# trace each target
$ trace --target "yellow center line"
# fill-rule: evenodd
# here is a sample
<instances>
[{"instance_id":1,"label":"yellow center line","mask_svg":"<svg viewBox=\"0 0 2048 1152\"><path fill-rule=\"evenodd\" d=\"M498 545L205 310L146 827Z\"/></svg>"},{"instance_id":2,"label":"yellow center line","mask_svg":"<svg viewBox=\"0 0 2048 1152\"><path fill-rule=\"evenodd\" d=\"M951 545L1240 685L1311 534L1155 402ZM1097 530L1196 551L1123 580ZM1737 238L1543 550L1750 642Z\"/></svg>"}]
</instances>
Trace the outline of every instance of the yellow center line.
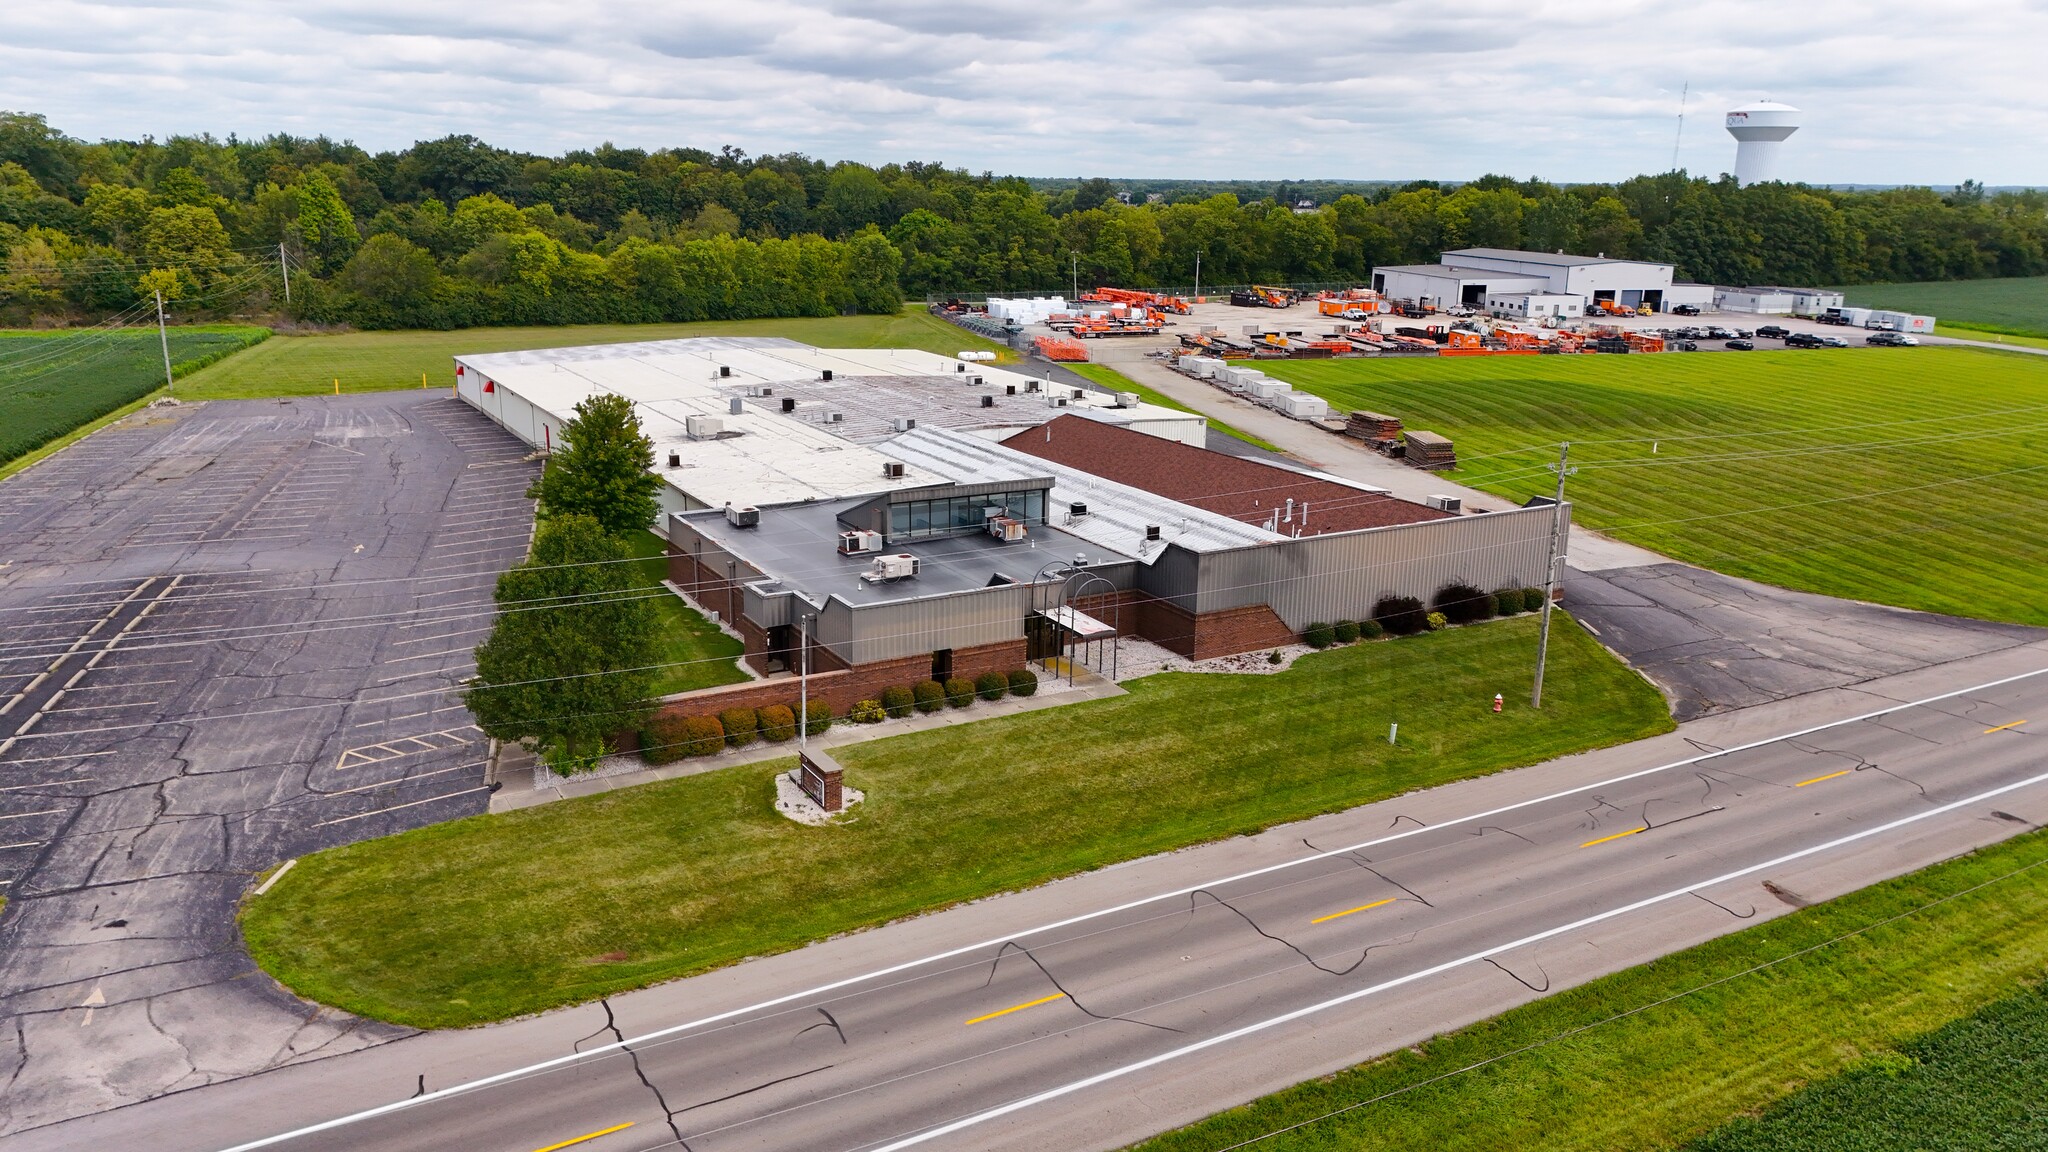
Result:
<instances>
[{"instance_id":1,"label":"yellow center line","mask_svg":"<svg viewBox=\"0 0 2048 1152\"><path fill-rule=\"evenodd\" d=\"M1324 916L1311 920L1312 925L1319 924L1353 914L1393 903L1393 899L1389 898Z\"/></svg>"},{"instance_id":2,"label":"yellow center line","mask_svg":"<svg viewBox=\"0 0 2048 1152\"><path fill-rule=\"evenodd\" d=\"M1579 846L1582 848L1594 846L1640 833L1647 829L1640 827L1618 833L1586 842Z\"/></svg>"},{"instance_id":3,"label":"yellow center line","mask_svg":"<svg viewBox=\"0 0 2048 1152\"><path fill-rule=\"evenodd\" d=\"M2018 721L1984 730L1984 734L1990 734L2018 727L2027 723L2027 720L2023 719Z\"/></svg>"},{"instance_id":4,"label":"yellow center line","mask_svg":"<svg viewBox=\"0 0 2048 1152\"><path fill-rule=\"evenodd\" d=\"M1795 784L1795 788L1802 788L1809 785L1849 775L1854 770L1847 769L1808 779Z\"/></svg>"},{"instance_id":5,"label":"yellow center line","mask_svg":"<svg viewBox=\"0 0 2048 1152\"><path fill-rule=\"evenodd\" d=\"M535 1152L553 1152L592 1140L634 1126L634 1122L627 1122L621 1124L538 1149Z\"/></svg>"},{"instance_id":6,"label":"yellow center line","mask_svg":"<svg viewBox=\"0 0 2048 1152\"><path fill-rule=\"evenodd\" d=\"M1063 998L1066 993L1057 993L1032 1001L1016 1005L966 1021L964 1025L972 1025L997 1018Z\"/></svg>"}]
</instances>

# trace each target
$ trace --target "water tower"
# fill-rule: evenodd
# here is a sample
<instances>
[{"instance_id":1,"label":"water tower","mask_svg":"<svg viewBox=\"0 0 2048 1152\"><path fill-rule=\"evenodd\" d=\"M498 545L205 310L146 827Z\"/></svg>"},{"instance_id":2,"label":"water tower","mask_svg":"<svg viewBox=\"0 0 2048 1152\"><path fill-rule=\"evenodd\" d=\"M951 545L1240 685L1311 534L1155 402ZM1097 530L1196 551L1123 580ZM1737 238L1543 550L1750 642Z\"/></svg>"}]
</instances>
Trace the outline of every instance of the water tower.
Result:
<instances>
[{"instance_id":1,"label":"water tower","mask_svg":"<svg viewBox=\"0 0 2048 1152\"><path fill-rule=\"evenodd\" d=\"M1738 142L1735 171L1737 183L1744 186L1774 179L1777 160L1782 143L1798 130L1800 110L1783 104L1765 101L1749 104L1727 112L1725 122L1726 129Z\"/></svg>"}]
</instances>

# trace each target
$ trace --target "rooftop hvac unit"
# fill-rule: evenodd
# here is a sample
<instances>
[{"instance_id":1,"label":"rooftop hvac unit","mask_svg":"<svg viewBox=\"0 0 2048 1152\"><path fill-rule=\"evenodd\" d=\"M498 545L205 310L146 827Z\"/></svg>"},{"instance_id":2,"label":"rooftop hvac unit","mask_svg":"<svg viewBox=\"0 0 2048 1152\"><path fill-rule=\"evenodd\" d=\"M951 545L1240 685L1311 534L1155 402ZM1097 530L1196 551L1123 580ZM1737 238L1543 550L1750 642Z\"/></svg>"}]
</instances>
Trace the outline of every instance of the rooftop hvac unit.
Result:
<instances>
[{"instance_id":1,"label":"rooftop hvac unit","mask_svg":"<svg viewBox=\"0 0 2048 1152\"><path fill-rule=\"evenodd\" d=\"M970 378L970 383L972 386L979 387L983 385L984 381L983 377L979 375L975 375Z\"/></svg>"},{"instance_id":2,"label":"rooftop hvac unit","mask_svg":"<svg viewBox=\"0 0 2048 1152\"><path fill-rule=\"evenodd\" d=\"M821 380L825 382L831 382L834 378L833 370L829 369L824 369L821 373Z\"/></svg>"},{"instance_id":3,"label":"rooftop hvac unit","mask_svg":"<svg viewBox=\"0 0 2048 1152\"><path fill-rule=\"evenodd\" d=\"M1161 539L1162 530L1160 526L1156 525L1147 525L1145 531L1145 539L1149 542L1155 542Z\"/></svg>"},{"instance_id":4,"label":"rooftop hvac unit","mask_svg":"<svg viewBox=\"0 0 2048 1152\"><path fill-rule=\"evenodd\" d=\"M743 528L758 527L760 522L760 512L756 506L739 506L728 503L724 508L724 515L730 525Z\"/></svg>"},{"instance_id":5,"label":"rooftop hvac unit","mask_svg":"<svg viewBox=\"0 0 2048 1152\"><path fill-rule=\"evenodd\" d=\"M882 533L870 531L854 530L839 533L837 551L843 555L853 555L880 551L884 545L884 537Z\"/></svg>"},{"instance_id":6,"label":"rooftop hvac unit","mask_svg":"<svg viewBox=\"0 0 2048 1152\"><path fill-rule=\"evenodd\" d=\"M1024 540L1029 532L1024 522L1011 517L998 515L987 520L987 530L991 535L1004 542L1014 542Z\"/></svg>"},{"instance_id":7,"label":"rooftop hvac unit","mask_svg":"<svg viewBox=\"0 0 2048 1152\"><path fill-rule=\"evenodd\" d=\"M774 388L758 384L746 386L746 396L760 398L770 397L774 395Z\"/></svg>"},{"instance_id":8,"label":"rooftop hvac unit","mask_svg":"<svg viewBox=\"0 0 2048 1152\"><path fill-rule=\"evenodd\" d=\"M738 397L732 397L729 402L729 413L733 415L741 415L744 411L744 404L742 399Z\"/></svg>"},{"instance_id":9,"label":"rooftop hvac unit","mask_svg":"<svg viewBox=\"0 0 2048 1152\"><path fill-rule=\"evenodd\" d=\"M1006 390L1005 395L1017 395L1017 386L1014 384L1008 384L1005 386Z\"/></svg>"},{"instance_id":10,"label":"rooftop hvac unit","mask_svg":"<svg viewBox=\"0 0 2048 1152\"><path fill-rule=\"evenodd\" d=\"M884 461L882 467L882 473L885 479L902 479L905 475L905 463L893 461Z\"/></svg>"},{"instance_id":11,"label":"rooftop hvac unit","mask_svg":"<svg viewBox=\"0 0 2048 1152\"><path fill-rule=\"evenodd\" d=\"M1116 396L1116 407L1126 409L1139 407L1140 397L1136 392L1118 392Z\"/></svg>"},{"instance_id":12,"label":"rooftop hvac unit","mask_svg":"<svg viewBox=\"0 0 2048 1152\"><path fill-rule=\"evenodd\" d=\"M1040 391L1042 382L1034 379L1026 382L1026 391L1029 393L1035 393Z\"/></svg>"},{"instance_id":13,"label":"rooftop hvac unit","mask_svg":"<svg viewBox=\"0 0 2048 1152\"><path fill-rule=\"evenodd\" d=\"M1425 506L1441 511L1451 513L1460 513L1462 508L1462 502L1460 497L1438 494L1425 497Z\"/></svg>"},{"instance_id":14,"label":"rooftop hvac unit","mask_svg":"<svg viewBox=\"0 0 2048 1152\"><path fill-rule=\"evenodd\" d=\"M964 373L966 369L966 365L963 363L956 363L955 367L956 373Z\"/></svg>"},{"instance_id":15,"label":"rooftop hvac unit","mask_svg":"<svg viewBox=\"0 0 2048 1152\"><path fill-rule=\"evenodd\" d=\"M786 414L796 412L798 401L793 397L783 397L781 400L781 411Z\"/></svg>"},{"instance_id":16,"label":"rooftop hvac unit","mask_svg":"<svg viewBox=\"0 0 2048 1152\"><path fill-rule=\"evenodd\" d=\"M828 411L825 416L825 422L832 424L843 423L845 418L845 413L842 411Z\"/></svg>"},{"instance_id":17,"label":"rooftop hvac unit","mask_svg":"<svg viewBox=\"0 0 2048 1152\"><path fill-rule=\"evenodd\" d=\"M918 575L921 566L918 558L910 554L890 554L876 557L870 570L861 574L861 579L871 583L887 583L912 578Z\"/></svg>"},{"instance_id":18,"label":"rooftop hvac unit","mask_svg":"<svg viewBox=\"0 0 2048 1152\"><path fill-rule=\"evenodd\" d=\"M913 418L897 417L892 419L892 427L894 431L900 433L912 430L917 427L917 421Z\"/></svg>"},{"instance_id":19,"label":"rooftop hvac unit","mask_svg":"<svg viewBox=\"0 0 2048 1152\"><path fill-rule=\"evenodd\" d=\"M1050 407L1056 407L1063 408L1069 406L1070 401L1068 396L1049 396L1047 398L1047 402Z\"/></svg>"},{"instance_id":20,"label":"rooftop hvac unit","mask_svg":"<svg viewBox=\"0 0 2048 1152\"><path fill-rule=\"evenodd\" d=\"M678 451L671 450L668 454L667 466L672 469L681 467L681 457Z\"/></svg>"},{"instance_id":21,"label":"rooftop hvac unit","mask_svg":"<svg viewBox=\"0 0 2048 1152\"><path fill-rule=\"evenodd\" d=\"M1089 515L1089 510L1088 505L1084 502L1071 502L1069 505L1069 516L1078 517Z\"/></svg>"},{"instance_id":22,"label":"rooftop hvac unit","mask_svg":"<svg viewBox=\"0 0 2048 1152\"><path fill-rule=\"evenodd\" d=\"M732 373L731 366L720 365L718 369L718 376L721 378L729 378Z\"/></svg>"},{"instance_id":23,"label":"rooftop hvac unit","mask_svg":"<svg viewBox=\"0 0 2048 1152\"><path fill-rule=\"evenodd\" d=\"M723 431L723 421L716 416L690 415L686 417L686 433L691 440L716 439Z\"/></svg>"},{"instance_id":24,"label":"rooftop hvac unit","mask_svg":"<svg viewBox=\"0 0 2048 1152\"><path fill-rule=\"evenodd\" d=\"M992 395L982 395L980 405L983 408L987 408L991 409L995 407L995 397Z\"/></svg>"}]
</instances>

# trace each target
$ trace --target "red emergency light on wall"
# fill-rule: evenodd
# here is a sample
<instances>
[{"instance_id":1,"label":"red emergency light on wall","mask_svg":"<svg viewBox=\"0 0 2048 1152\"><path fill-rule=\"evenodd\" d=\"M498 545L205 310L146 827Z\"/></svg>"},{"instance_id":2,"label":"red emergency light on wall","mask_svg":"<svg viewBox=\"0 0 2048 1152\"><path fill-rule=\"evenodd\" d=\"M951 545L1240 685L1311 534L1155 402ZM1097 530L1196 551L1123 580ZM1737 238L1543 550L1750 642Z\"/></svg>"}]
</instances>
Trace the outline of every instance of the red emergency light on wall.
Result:
<instances>
[{"instance_id":1,"label":"red emergency light on wall","mask_svg":"<svg viewBox=\"0 0 2048 1152\"><path fill-rule=\"evenodd\" d=\"M487 380L484 383L482 391L485 393L493 393L495 389L494 382Z\"/></svg>"}]
</instances>

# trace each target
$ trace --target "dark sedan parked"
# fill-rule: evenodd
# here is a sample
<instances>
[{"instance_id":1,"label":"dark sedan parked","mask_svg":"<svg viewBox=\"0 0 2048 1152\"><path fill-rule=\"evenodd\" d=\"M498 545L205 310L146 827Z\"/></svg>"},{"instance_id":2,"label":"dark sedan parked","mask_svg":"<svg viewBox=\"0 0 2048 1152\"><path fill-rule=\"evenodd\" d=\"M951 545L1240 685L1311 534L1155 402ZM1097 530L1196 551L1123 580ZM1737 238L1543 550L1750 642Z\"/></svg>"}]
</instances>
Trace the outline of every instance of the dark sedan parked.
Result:
<instances>
[{"instance_id":1,"label":"dark sedan parked","mask_svg":"<svg viewBox=\"0 0 2048 1152\"><path fill-rule=\"evenodd\" d=\"M1742 351L1749 351L1754 350L1755 346L1752 340L1737 338L1739 339L1730 339L1724 342L1724 347L1729 350Z\"/></svg>"}]
</instances>

